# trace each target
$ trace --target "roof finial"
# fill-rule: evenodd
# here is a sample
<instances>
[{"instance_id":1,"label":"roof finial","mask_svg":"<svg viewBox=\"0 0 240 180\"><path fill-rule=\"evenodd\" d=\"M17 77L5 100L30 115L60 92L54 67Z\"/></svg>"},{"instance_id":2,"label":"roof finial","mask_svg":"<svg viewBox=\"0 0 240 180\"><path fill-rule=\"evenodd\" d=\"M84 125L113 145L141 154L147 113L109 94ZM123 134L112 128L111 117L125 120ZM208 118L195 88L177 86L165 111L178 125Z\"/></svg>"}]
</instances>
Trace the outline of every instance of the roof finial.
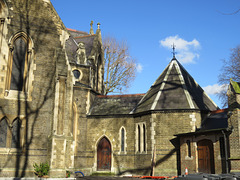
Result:
<instances>
[{"instance_id":1,"label":"roof finial","mask_svg":"<svg viewBox=\"0 0 240 180\"><path fill-rule=\"evenodd\" d=\"M93 21L91 21L90 26L91 26L89 34L92 35L94 34L93 27L92 28L93 24Z\"/></svg>"},{"instance_id":2,"label":"roof finial","mask_svg":"<svg viewBox=\"0 0 240 180\"><path fill-rule=\"evenodd\" d=\"M176 45L175 47L174 42L172 46L173 52L172 50L173 58L174 59L176 59L175 54L176 54L175 49Z\"/></svg>"},{"instance_id":3,"label":"roof finial","mask_svg":"<svg viewBox=\"0 0 240 180\"><path fill-rule=\"evenodd\" d=\"M100 29L100 25L102 25L98 22L97 24L98 28L99 29Z\"/></svg>"}]
</instances>

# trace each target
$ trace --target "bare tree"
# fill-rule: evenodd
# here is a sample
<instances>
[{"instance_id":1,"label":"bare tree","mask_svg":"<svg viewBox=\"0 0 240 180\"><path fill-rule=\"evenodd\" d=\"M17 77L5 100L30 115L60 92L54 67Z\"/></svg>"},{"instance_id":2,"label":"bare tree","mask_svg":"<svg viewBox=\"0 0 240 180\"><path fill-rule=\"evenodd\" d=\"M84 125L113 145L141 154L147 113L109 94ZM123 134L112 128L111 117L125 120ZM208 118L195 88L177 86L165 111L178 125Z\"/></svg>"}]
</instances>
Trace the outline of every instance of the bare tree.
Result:
<instances>
[{"instance_id":1,"label":"bare tree","mask_svg":"<svg viewBox=\"0 0 240 180\"><path fill-rule=\"evenodd\" d=\"M235 81L240 82L240 45L236 46L238 47L232 49L231 52L230 58L227 60L224 59L223 61L223 65L221 69L221 73L219 75L218 80L220 84L229 84L230 77L231 78ZM219 98L224 106L226 107L227 105L227 100L226 91L218 94Z\"/></svg>"},{"instance_id":2,"label":"bare tree","mask_svg":"<svg viewBox=\"0 0 240 180\"><path fill-rule=\"evenodd\" d=\"M117 41L115 38L107 36L109 37L104 38L103 43L104 52L105 70L104 77L105 75L104 85L105 83L105 94L112 93L121 93L125 91L129 88L131 82L135 79L136 71L136 62L134 58L130 56L128 48L127 43L123 41Z\"/></svg>"}]
</instances>

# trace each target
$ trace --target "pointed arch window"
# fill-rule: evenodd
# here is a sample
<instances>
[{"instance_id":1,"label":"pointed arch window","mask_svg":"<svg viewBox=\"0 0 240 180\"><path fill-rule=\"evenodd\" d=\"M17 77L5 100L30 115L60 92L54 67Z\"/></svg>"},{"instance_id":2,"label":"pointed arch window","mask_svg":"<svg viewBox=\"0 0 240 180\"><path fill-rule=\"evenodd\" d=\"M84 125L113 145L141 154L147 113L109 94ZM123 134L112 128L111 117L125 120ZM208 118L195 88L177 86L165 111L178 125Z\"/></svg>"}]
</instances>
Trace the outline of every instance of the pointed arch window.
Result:
<instances>
[{"instance_id":1,"label":"pointed arch window","mask_svg":"<svg viewBox=\"0 0 240 180\"><path fill-rule=\"evenodd\" d=\"M123 127L121 130L121 152L124 152L125 150L125 130Z\"/></svg>"},{"instance_id":2,"label":"pointed arch window","mask_svg":"<svg viewBox=\"0 0 240 180\"><path fill-rule=\"evenodd\" d=\"M143 150L145 153L146 149L146 128L144 123L143 125Z\"/></svg>"},{"instance_id":3,"label":"pointed arch window","mask_svg":"<svg viewBox=\"0 0 240 180\"><path fill-rule=\"evenodd\" d=\"M23 37L20 37L15 40L13 48L13 52L12 55L13 55L11 67L11 75L10 86L10 90L13 90L22 91L24 86L25 72L27 59L26 57L27 51L27 44Z\"/></svg>"},{"instance_id":4,"label":"pointed arch window","mask_svg":"<svg viewBox=\"0 0 240 180\"><path fill-rule=\"evenodd\" d=\"M147 140L146 136L147 138L146 131L146 126L145 122L141 123L138 123L136 126L136 152L141 153L146 153L147 149Z\"/></svg>"},{"instance_id":5,"label":"pointed arch window","mask_svg":"<svg viewBox=\"0 0 240 180\"><path fill-rule=\"evenodd\" d=\"M142 151L141 150L141 132L140 125L138 125L138 152Z\"/></svg>"},{"instance_id":6,"label":"pointed arch window","mask_svg":"<svg viewBox=\"0 0 240 180\"><path fill-rule=\"evenodd\" d=\"M18 119L16 119L13 123L11 130L12 139L11 144L11 148L19 148L21 143L20 136L21 121Z\"/></svg>"},{"instance_id":7,"label":"pointed arch window","mask_svg":"<svg viewBox=\"0 0 240 180\"><path fill-rule=\"evenodd\" d=\"M33 44L30 38L23 32L19 32L14 36L11 39L9 43L9 55L7 72L6 81L6 85L5 89L7 94L4 95L7 96L10 94L19 92L28 92L30 95L29 90L29 77L27 76L31 75L31 82L34 78L33 73L33 69L32 65L33 65L30 60L32 54Z\"/></svg>"},{"instance_id":8,"label":"pointed arch window","mask_svg":"<svg viewBox=\"0 0 240 180\"><path fill-rule=\"evenodd\" d=\"M18 118L14 120L12 124L9 124L8 120L5 118L3 118L0 122L0 148L20 148L22 143L21 142L21 122Z\"/></svg>"}]
</instances>

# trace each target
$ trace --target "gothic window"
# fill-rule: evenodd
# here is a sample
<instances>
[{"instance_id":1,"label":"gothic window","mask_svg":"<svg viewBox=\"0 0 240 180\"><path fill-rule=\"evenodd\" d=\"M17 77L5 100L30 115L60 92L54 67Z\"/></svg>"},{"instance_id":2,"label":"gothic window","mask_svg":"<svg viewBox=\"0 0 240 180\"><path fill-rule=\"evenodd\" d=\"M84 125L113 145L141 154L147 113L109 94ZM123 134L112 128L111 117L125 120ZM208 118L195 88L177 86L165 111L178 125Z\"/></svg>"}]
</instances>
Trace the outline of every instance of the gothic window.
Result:
<instances>
[{"instance_id":1,"label":"gothic window","mask_svg":"<svg viewBox=\"0 0 240 180\"><path fill-rule=\"evenodd\" d=\"M27 45L25 41L22 37L20 37L14 41L12 56L11 73L10 90L13 90L22 91L24 86L24 74L26 67L26 59Z\"/></svg>"},{"instance_id":2,"label":"gothic window","mask_svg":"<svg viewBox=\"0 0 240 180\"><path fill-rule=\"evenodd\" d=\"M12 127L11 131L12 129L11 135L12 133L12 139L11 146L12 148L16 148L20 147L20 131L21 125L20 125L21 123L19 119L16 119L13 123Z\"/></svg>"},{"instance_id":3,"label":"gothic window","mask_svg":"<svg viewBox=\"0 0 240 180\"><path fill-rule=\"evenodd\" d=\"M8 119L4 118L0 121L0 148L19 148L21 144L21 138L20 140L21 130L21 122L18 118L10 125L7 120Z\"/></svg>"},{"instance_id":4,"label":"gothic window","mask_svg":"<svg viewBox=\"0 0 240 180\"><path fill-rule=\"evenodd\" d=\"M31 63L30 63L32 48L32 42L25 33L21 32L20 32L11 38L11 40L9 44L9 53L8 66L6 84L6 91L22 91L27 92L28 88L28 79L29 81L28 75L32 73L32 69L29 73Z\"/></svg>"},{"instance_id":5,"label":"gothic window","mask_svg":"<svg viewBox=\"0 0 240 180\"><path fill-rule=\"evenodd\" d=\"M147 148L146 135L146 127L145 123L139 123L138 125L137 123L136 130L136 152L141 152L139 153L146 152Z\"/></svg>"},{"instance_id":6,"label":"gothic window","mask_svg":"<svg viewBox=\"0 0 240 180\"><path fill-rule=\"evenodd\" d=\"M141 132L140 125L138 125L138 152L142 151L141 150Z\"/></svg>"},{"instance_id":7,"label":"gothic window","mask_svg":"<svg viewBox=\"0 0 240 180\"><path fill-rule=\"evenodd\" d=\"M145 124L143 124L143 150L145 153L146 149L146 131Z\"/></svg>"},{"instance_id":8,"label":"gothic window","mask_svg":"<svg viewBox=\"0 0 240 180\"><path fill-rule=\"evenodd\" d=\"M124 152L125 150L125 130L123 127L121 130L121 152Z\"/></svg>"},{"instance_id":9,"label":"gothic window","mask_svg":"<svg viewBox=\"0 0 240 180\"><path fill-rule=\"evenodd\" d=\"M6 147L7 137L8 124L6 119L4 117L0 122L0 148Z\"/></svg>"}]
</instances>

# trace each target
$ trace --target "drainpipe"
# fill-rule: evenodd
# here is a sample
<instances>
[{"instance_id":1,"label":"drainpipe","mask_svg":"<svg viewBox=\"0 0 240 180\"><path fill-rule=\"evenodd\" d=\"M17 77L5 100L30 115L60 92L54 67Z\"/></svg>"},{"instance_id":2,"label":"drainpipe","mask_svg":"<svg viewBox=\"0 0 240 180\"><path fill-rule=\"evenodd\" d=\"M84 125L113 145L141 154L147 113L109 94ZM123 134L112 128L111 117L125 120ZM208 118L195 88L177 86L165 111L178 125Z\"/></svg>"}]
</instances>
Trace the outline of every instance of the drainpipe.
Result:
<instances>
[{"instance_id":1,"label":"drainpipe","mask_svg":"<svg viewBox=\"0 0 240 180\"><path fill-rule=\"evenodd\" d=\"M222 129L222 133L224 138L224 142L225 156L226 172L229 173L228 160L228 154L227 141L226 135L224 131Z\"/></svg>"}]
</instances>

